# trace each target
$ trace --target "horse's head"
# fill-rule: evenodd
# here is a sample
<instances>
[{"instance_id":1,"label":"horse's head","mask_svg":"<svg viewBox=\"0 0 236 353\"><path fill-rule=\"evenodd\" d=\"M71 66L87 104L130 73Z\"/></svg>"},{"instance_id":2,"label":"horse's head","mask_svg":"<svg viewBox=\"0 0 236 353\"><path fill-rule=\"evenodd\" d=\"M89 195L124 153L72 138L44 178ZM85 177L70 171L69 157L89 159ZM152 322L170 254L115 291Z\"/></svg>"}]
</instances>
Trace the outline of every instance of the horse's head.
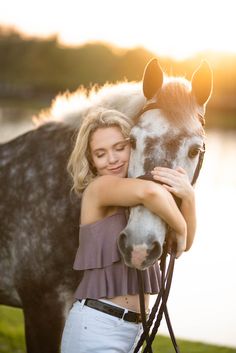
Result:
<instances>
[{"instance_id":1,"label":"horse's head","mask_svg":"<svg viewBox=\"0 0 236 353\"><path fill-rule=\"evenodd\" d=\"M143 91L147 101L139 116L135 118L135 124L131 132L132 149L129 170L129 177L137 177L147 173L157 166L163 166L174 169L179 166L186 170L190 179L193 180L194 173L198 164L199 154L204 145L204 133L203 126L205 106L210 96L212 88L212 73L207 63L203 62L194 73L190 82L181 78L164 78L163 72L155 58L149 62L145 70L143 80ZM129 220L126 227L119 238L118 244L125 261L128 266L144 269L154 263L161 255L166 232L166 225L164 221L150 212L142 206L138 206L131 209Z\"/></svg>"}]
</instances>

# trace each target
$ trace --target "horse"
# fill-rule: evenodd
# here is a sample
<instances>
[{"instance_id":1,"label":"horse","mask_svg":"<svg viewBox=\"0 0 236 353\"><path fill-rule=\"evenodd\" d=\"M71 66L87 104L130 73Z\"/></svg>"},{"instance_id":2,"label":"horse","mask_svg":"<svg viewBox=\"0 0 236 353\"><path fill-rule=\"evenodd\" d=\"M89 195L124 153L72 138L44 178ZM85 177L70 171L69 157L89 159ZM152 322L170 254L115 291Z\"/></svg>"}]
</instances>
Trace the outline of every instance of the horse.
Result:
<instances>
[{"instance_id":1,"label":"horse","mask_svg":"<svg viewBox=\"0 0 236 353\"><path fill-rule=\"evenodd\" d=\"M154 58L146 67L143 80L143 91L146 98L146 104L136 117L134 126L131 132L131 139L132 149L128 172L129 177L133 178L150 173L153 168L157 166L172 168L183 167L187 172L191 182L194 177L194 173L197 169L200 155L204 150L205 143L204 138L205 134L203 129L206 104L210 97L212 89L212 74L208 64L204 61L193 75L191 81L169 78L165 79L161 67ZM143 270L155 263L157 259L161 257L164 242L167 231L167 226L165 222L147 209L141 205L131 209L127 226L120 235L118 242L119 248L127 265ZM183 240L177 237L177 249ZM140 219L145 219L145 222L140 222ZM135 257L139 259L137 263Z\"/></svg>"},{"instance_id":2,"label":"horse","mask_svg":"<svg viewBox=\"0 0 236 353\"><path fill-rule=\"evenodd\" d=\"M71 194L72 183L66 169L67 163L74 144L76 135L84 116L97 107L103 107L120 111L135 121L131 132L132 140L132 150L129 171L129 177L136 177L151 170L153 166L164 165L174 168L178 165L186 169L191 179L197 163L197 156L204 141L204 132L199 117L204 115L205 106L211 94L212 74L208 64L204 63L194 72L191 82L185 79L165 76L156 59L152 59L146 66L142 82L123 82L112 85L108 83L101 88L95 88L88 92L81 88L73 94L59 95L48 110L41 112L37 118L41 123L30 131L0 146L0 304L22 308L24 314L26 345L28 353L58 353L60 349L60 342L66 316L73 301L73 294L82 277L82 273L72 270L74 258L79 244L79 231L81 198ZM149 212L145 208L138 206L131 210L127 226L119 237L119 247L126 263L132 267L132 252L145 249L145 256L139 268L145 268L160 256L165 235L166 227L163 221ZM142 107L158 102L158 108L146 110Z\"/></svg>"}]
</instances>

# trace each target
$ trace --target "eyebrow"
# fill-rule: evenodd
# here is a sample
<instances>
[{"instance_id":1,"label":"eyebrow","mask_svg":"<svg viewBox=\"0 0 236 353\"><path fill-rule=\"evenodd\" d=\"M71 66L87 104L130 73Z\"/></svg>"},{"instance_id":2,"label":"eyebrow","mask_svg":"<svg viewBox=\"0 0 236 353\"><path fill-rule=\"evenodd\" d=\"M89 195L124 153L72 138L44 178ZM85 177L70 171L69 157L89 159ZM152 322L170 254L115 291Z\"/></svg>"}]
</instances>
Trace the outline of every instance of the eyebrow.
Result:
<instances>
[{"instance_id":1,"label":"eyebrow","mask_svg":"<svg viewBox=\"0 0 236 353\"><path fill-rule=\"evenodd\" d=\"M113 145L111 146L114 147L115 147L120 144L124 143L124 144L129 142L130 140L129 136L128 138L126 138L117 142ZM104 151L106 149L104 148L98 148L94 150L93 153L100 151Z\"/></svg>"}]
</instances>

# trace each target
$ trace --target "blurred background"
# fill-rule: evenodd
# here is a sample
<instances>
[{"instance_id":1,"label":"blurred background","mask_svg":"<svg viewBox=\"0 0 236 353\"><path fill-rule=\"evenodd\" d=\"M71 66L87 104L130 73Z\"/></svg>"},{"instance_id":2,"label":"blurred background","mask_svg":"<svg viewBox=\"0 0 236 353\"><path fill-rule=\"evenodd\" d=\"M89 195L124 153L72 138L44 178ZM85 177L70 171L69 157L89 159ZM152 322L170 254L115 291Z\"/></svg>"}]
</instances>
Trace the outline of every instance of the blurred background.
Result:
<instances>
[{"instance_id":1,"label":"blurred background","mask_svg":"<svg viewBox=\"0 0 236 353\"><path fill-rule=\"evenodd\" d=\"M123 80L140 81L146 64L150 58L157 57L166 73L170 75L180 75L190 79L193 72L203 59L208 61L213 71L214 79L214 90L206 113L207 150L202 171L196 188L198 219L198 229L195 242L191 250L177 261L173 285L169 301L169 309L177 337L232 347L236 347L236 291L235 260L236 235L235 226L236 174L236 26L234 0L181 0L177 1L139 0L89 0L83 1L75 0L59 1L41 0L40 2L23 0L19 2L9 0L0 2L0 142L4 143L33 127L32 117L51 105L52 99L58 94L66 91L72 92L82 85L89 89L95 84L102 85L107 82L115 83ZM167 333L164 323L161 328L161 333Z\"/></svg>"}]
</instances>

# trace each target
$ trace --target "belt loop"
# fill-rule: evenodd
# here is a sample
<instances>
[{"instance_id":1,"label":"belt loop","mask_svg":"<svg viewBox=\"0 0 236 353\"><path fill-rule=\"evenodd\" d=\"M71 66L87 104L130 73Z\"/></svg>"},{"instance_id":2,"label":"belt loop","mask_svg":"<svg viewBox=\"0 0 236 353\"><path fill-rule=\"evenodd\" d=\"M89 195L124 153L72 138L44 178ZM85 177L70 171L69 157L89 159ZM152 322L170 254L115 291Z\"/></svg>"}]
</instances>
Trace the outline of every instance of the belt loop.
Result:
<instances>
[{"instance_id":1,"label":"belt loop","mask_svg":"<svg viewBox=\"0 0 236 353\"><path fill-rule=\"evenodd\" d=\"M121 318L121 320L124 320L124 315L125 317L126 313L128 313L128 309L126 308L124 308L124 310L123 314Z\"/></svg>"},{"instance_id":2,"label":"belt loop","mask_svg":"<svg viewBox=\"0 0 236 353\"><path fill-rule=\"evenodd\" d=\"M86 300L87 299L82 299L80 302L81 306L80 304L81 310L82 310L85 304Z\"/></svg>"}]
</instances>

